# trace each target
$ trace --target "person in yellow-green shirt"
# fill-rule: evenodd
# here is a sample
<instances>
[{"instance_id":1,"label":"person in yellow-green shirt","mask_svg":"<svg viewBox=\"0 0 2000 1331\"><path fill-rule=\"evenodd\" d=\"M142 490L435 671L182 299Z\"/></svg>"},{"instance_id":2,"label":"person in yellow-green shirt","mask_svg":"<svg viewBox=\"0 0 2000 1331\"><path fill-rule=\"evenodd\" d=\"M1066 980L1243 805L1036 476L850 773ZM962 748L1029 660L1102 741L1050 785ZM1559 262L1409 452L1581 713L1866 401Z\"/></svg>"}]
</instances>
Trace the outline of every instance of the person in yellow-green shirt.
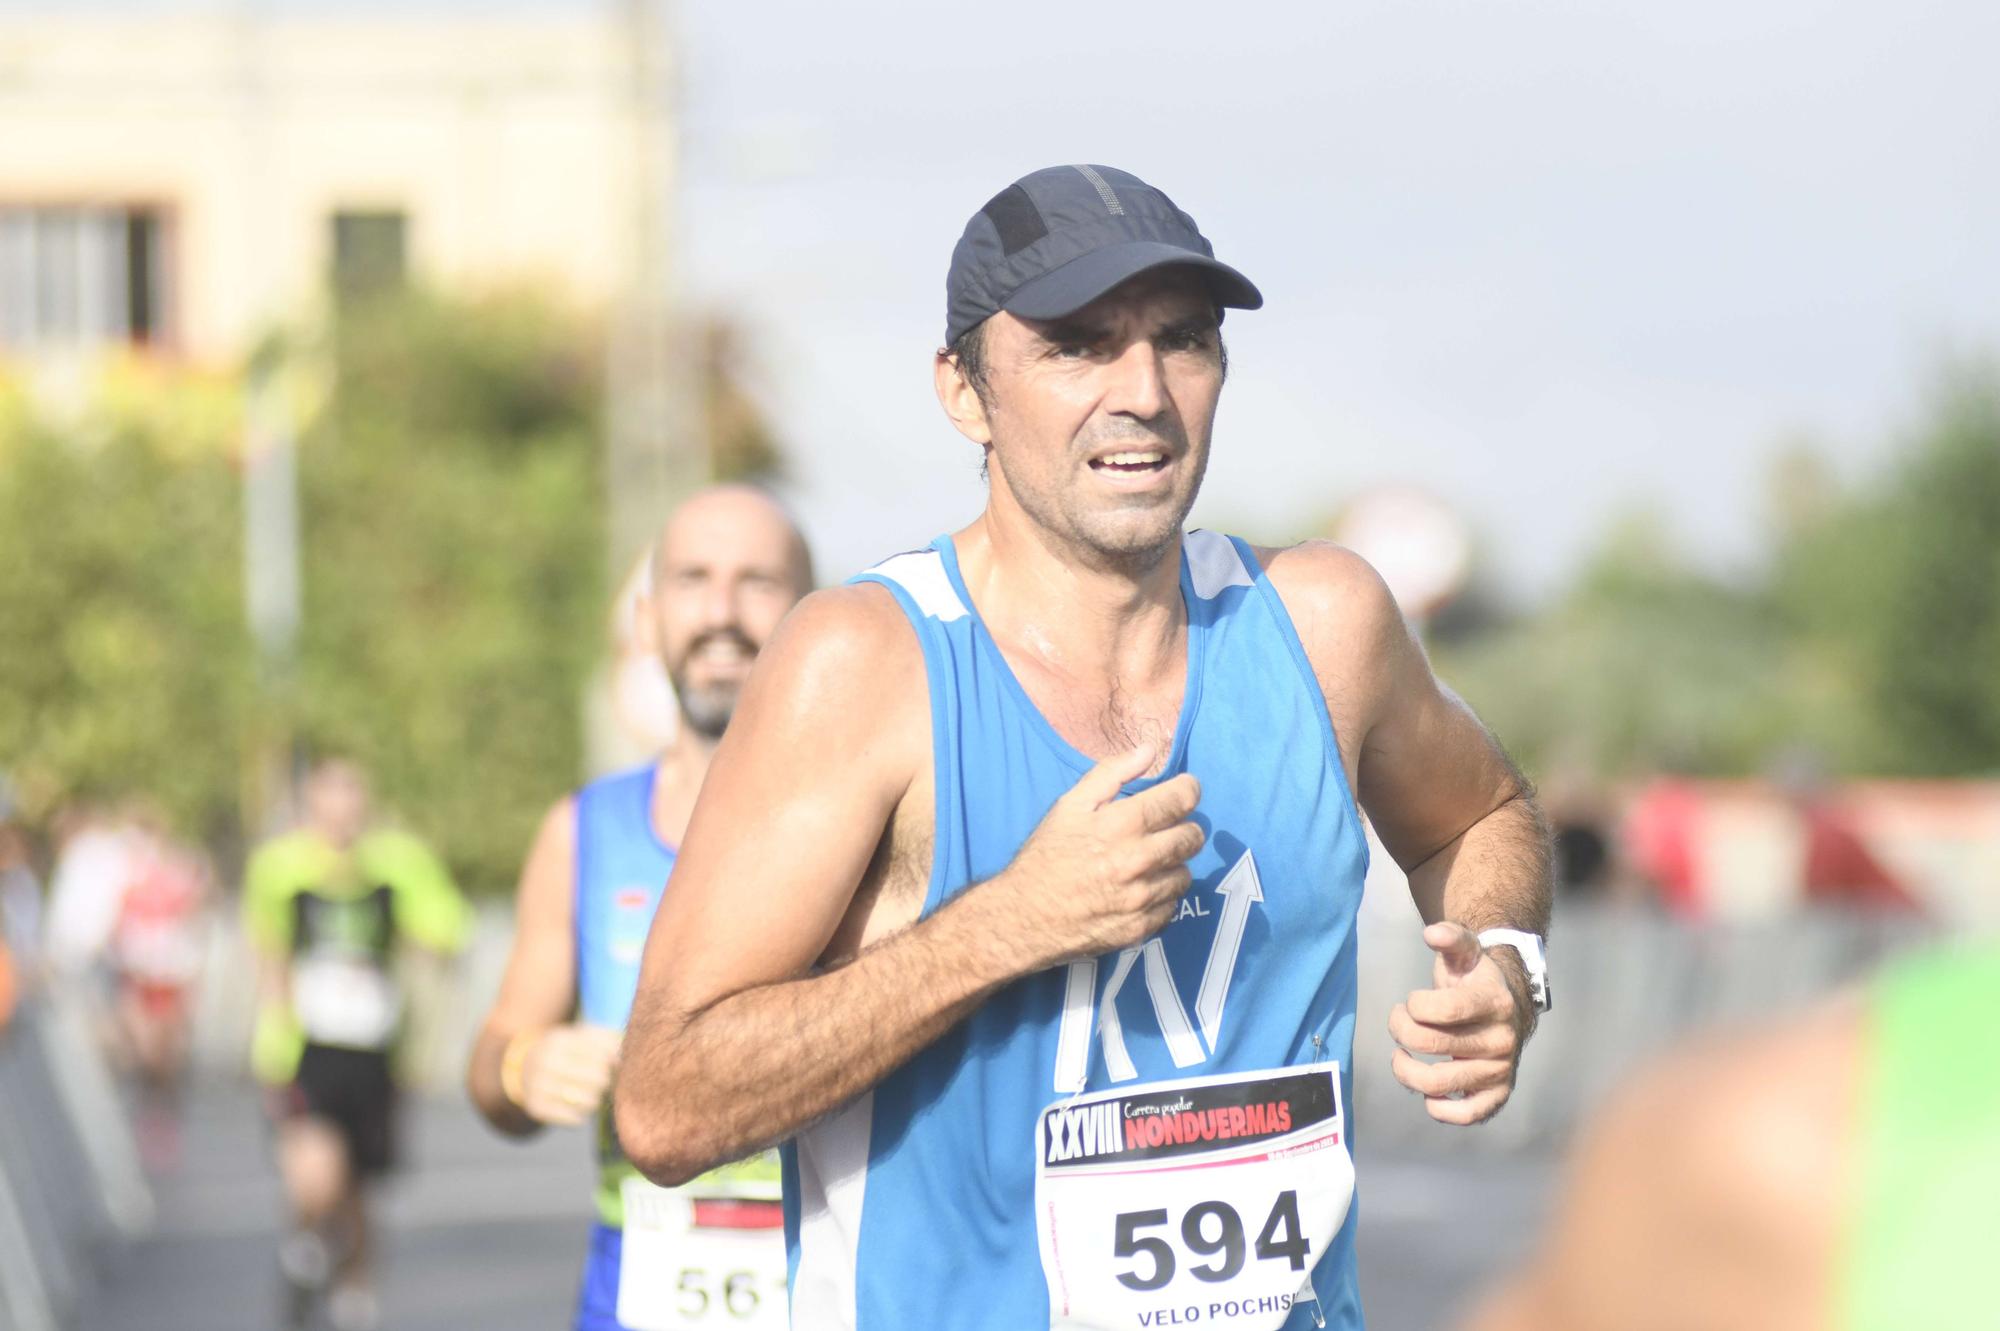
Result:
<instances>
[{"instance_id":1,"label":"person in yellow-green shirt","mask_svg":"<svg viewBox=\"0 0 2000 1331\"><path fill-rule=\"evenodd\" d=\"M281 1247L289 1326L305 1327L322 1299L336 1331L367 1331L380 1321L369 1273L368 1184L395 1166L397 1092L394 1059L406 1007L398 975L398 956L408 947L446 955L462 947L470 909L439 858L412 834L372 825L367 778L353 762L332 758L316 764L305 779L303 825L259 847L248 866L243 903L245 933L259 957L260 1007L252 1057L259 1079L269 1088L279 1167L292 1211L292 1229Z\"/></svg>"}]
</instances>

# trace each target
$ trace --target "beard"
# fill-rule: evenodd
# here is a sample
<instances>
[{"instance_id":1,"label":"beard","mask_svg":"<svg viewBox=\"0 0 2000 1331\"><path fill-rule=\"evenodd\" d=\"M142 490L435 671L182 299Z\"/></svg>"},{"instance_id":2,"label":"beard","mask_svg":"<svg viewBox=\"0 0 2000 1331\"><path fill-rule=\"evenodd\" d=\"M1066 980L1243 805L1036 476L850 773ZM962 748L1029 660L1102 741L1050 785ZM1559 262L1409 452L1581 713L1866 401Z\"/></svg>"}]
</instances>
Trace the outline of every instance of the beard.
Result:
<instances>
[{"instance_id":1,"label":"beard","mask_svg":"<svg viewBox=\"0 0 2000 1331\"><path fill-rule=\"evenodd\" d=\"M1181 440L1162 440L1157 434L1111 434L1087 438L1081 446L1093 450L1106 443L1125 444L1138 448L1165 443L1180 455L1181 481L1173 493L1131 499L1107 508L1088 503L1070 487L1031 472L1018 482L1011 475L1006 480L1018 504L1040 527L1056 536L1090 563L1106 568L1144 568L1157 560L1178 541L1204 478L1208 454L1207 444L1194 445Z\"/></svg>"},{"instance_id":2,"label":"beard","mask_svg":"<svg viewBox=\"0 0 2000 1331\"><path fill-rule=\"evenodd\" d=\"M755 656L758 646L737 628L725 627L706 632L689 643L677 663L668 663L668 674L674 688L682 723L693 732L710 740L718 740L727 728L740 695L741 685L736 681L719 682L703 686L690 685L687 676L687 663L708 644L719 641L731 643L747 655Z\"/></svg>"}]
</instances>

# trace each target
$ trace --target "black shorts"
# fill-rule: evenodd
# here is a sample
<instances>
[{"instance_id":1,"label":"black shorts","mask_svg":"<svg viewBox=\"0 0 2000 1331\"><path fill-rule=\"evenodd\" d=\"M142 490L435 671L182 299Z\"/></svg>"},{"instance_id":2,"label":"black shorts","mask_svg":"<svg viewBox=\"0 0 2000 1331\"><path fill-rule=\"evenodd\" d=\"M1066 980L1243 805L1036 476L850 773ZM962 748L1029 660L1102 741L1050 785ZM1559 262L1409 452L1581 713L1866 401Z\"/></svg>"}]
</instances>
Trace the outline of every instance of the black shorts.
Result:
<instances>
[{"instance_id":1,"label":"black shorts","mask_svg":"<svg viewBox=\"0 0 2000 1331\"><path fill-rule=\"evenodd\" d=\"M294 1080L291 1113L325 1119L338 1129L346 1145L351 1169L360 1177L378 1176L392 1170L396 1163L398 1094L388 1053L308 1044L302 1054Z\"/></svg>"}]
</instances>

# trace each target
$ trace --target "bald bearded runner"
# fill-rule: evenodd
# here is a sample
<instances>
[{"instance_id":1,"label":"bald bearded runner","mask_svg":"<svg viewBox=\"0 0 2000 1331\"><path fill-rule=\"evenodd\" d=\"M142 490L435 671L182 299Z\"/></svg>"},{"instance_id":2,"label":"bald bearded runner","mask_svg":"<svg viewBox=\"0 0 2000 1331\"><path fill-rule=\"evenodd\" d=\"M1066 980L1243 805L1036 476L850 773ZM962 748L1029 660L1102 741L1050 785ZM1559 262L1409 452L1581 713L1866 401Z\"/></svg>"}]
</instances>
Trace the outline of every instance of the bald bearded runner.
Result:
<instances>
[{"instance_id":1,"label":"bald bearded runner","mask_svg":"<svg viewBox=\"0 0 2000 1331\"><path fill-rule=\"evenodd\" d=\"M517 902L517 931L505 981L467 1066L468 1091L494 1128L521 1137L548 1125L590 1127L598 1165L595 1211L574 1325L577 1331L649 1331L717 1327L748 1331L785 1325L787 1263L780 1232L779 1167L775 1151L721 1166L675 1190L655 1187L639 1176L620 1147L606 1099L652 919L676 866L678 841L755 655L812 581L809 553L791 518L768 496L744 486L718 486L693 495L668 521L656 542L633 622L673 682L680 729L652 763L593 781L551 808L523 871Z\"/></svg>"}]
</instances>

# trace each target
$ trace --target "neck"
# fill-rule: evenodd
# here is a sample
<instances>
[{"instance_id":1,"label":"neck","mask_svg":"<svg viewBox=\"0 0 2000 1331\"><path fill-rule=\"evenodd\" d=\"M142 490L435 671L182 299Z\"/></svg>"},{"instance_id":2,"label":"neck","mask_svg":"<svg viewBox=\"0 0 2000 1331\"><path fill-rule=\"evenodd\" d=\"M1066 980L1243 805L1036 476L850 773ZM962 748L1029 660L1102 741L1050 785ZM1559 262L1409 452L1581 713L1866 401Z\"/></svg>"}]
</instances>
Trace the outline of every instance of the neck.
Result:
<instances>
[{"instance_id":1,"label":"neck","mask_svg":"<svg viewBox=\"0 0 2000 1331\"><path fill-rule=\"evenodd\" d=\"M695 799L705 778L718 742L692 730L684 720L676 737L661 753L656 762L656 774L649 813L655 834L670 846L678 846L683 839Z\"/></svg>"},{"instance_id":2,"label":"neck","mask_svg":"<svg viewBox=\"0 0 2000 1331\"><path fill-rule=\"evenodd\" d=\"M346 853L359 838L358 834L350 835L339 833L318 824L308 824L317 836L336 851Z\"/></svg>"},{"instance_id":3,"label":"neck","mask_svg":"<svg viewBox=\"0 0 2000 1331\"><path fill-rule=\"evenodd\" d=\"M1178 535L1162 550L1126 560L1108 560L1091 552L1075 551L1020 514L1010 519L991 506L979 520L954 537L962 574L990 631L1008 646L1027 653L1052 670L1079 680L1113 679L1131 683L1157 678L1177 678L1183 673L1185 610L1180 591L1181 542Z\"/></svg>"}]
</instances>

